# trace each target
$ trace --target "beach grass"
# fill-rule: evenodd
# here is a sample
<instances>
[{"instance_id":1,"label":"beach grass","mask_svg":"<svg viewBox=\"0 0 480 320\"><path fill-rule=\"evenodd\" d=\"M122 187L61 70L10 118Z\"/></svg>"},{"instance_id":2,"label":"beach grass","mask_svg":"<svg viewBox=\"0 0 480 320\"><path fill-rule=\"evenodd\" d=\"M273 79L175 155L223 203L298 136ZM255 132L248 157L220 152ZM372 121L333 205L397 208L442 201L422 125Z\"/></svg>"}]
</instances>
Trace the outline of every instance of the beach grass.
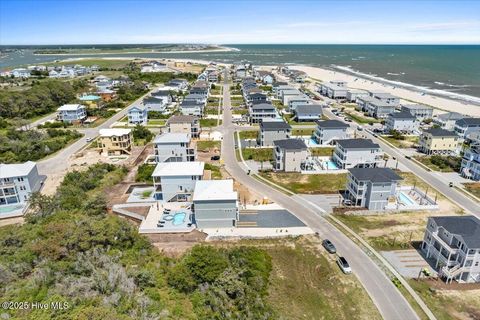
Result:
<instances>
[{"instance_id":1,"label":"beach grass","mask_svg":"<svg viewBox=\"0 0 480 320\"><path fill-rule=\"evenodd\" d=\"M309 174L276 172L260 172L259 175L295 193L302 194L335 194L345 188L346 180L346 174Z\"/></svg>"}]
</instances>

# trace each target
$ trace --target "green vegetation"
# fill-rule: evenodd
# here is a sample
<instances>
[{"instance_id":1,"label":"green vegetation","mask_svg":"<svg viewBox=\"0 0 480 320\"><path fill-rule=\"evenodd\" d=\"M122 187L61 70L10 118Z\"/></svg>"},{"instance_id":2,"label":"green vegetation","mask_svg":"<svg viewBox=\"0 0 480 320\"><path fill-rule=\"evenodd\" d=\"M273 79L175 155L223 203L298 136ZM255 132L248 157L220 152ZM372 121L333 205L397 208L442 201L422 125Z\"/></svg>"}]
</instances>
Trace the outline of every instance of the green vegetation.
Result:
<instances>
[{"instance_id":1,"label":"green vegetation","mask_svg":"<svg viewBox=\"0 0 480 320\"><path fill-rule=\"evenodd\" d=\"M125 68L129 64L129 60L109 59L81 59L77 60L62 61L53 63L49 63L46 65L66 65L77 64L85 66L90 66L95 65L99 66L100 71L108 70L112 70L114 69L119 70Z\"/></svg>"},{"instance_id":2,"label":"green vegetation","mask_svg":"<svg viewBox=\"0 0 480 320\"><path fill-rule=\"evenodd\" d=\"M207 152L216 149L220 150L221 145L221 141L205 140L200 140L202 141L197 141L196 146L197 144L197 150L201 152Z\"/></svg>"},{"instance_id":3,"label":"green vegetation","mask_svg":"<svg viewBox=\"0 0 480 320\"><path fill-rule=\"evenodd\" d=\"M376 123L380 123L381 121L381 120L370 117L364 117L356 114L352 112L345 111L346 116L347 115L353 120L359 124L365 124Z\"/></svg>"},{"instance_id":4,"label":"green vegetation","mask_svg":"<svg viewBox=\"0 0 480 320\"><path fill-rule=\"evenodd\" d=\"M303 129L303 128L301 129L292 129L292 135L295 136L311 136L315 130L315 128L307 128Z\"/></svg>"},{"instance_id":5,"label":"green vegetation","mask_svg":"<svg viewBox=\"0 0 480 320\"><path fill-rule=\"evenodd\" d=\"M234 114L240 115L244 115L248 114L248 110L243 108L236 108L231 112Z\"/></svg>"},{"instance_id":6,"label":"green vegetation","mask_svg":"<svg viewBox=\"0 0 480 320\"><path fill-rule=\"evenodd\" d=\"M211 164L212 163L205 163L205 165L204 169L206 170L210 170L211 172L211 178L215 180L219 180L223 177L219 166Z\"/></svg>"},{"instance_id":7,"label":"green vegetation","mask_svg":"<svg viewBox=\"0 0 480 320\"><path fill-rule=\"evenodd\" d=\"M243 105L244 105L244 100L240 98L241 99L233 98L231 100L231 106L233 107L237 107Z\"/></svg>"},{"instance_id":8,"label":"green vegetation","mask_svg":"<svg viewBox=\"0 0 480 320\"><path fill-rule=\"evenodd\" d=\"M150 142L154 135L150 130L139 124L138 124L133 128L132 133L134 140L135 143L143 143L140 145L143 145L149 142Z\"/></svg>"},{"instance_id":9,"label":"green vegetation","mask_svg":"<svg viewBox=\"0 0 480 320\"><path fill-rule=\"evenodd\" d=\"M193 73L180 73L176 74L172 72L163 72L141 73L140 68L136 63L130 63L126 69L126 73L130 78L131 80L136 81L134 80L145 81L154 84L158 84L165 83L173 79L178 78L185 79L190 82L197 79L197 75Z\"/></svg>"},{"instance_id":10,"label":"green vegetation","mask_svg":"<svg viewBox=\"0 0 480 320\"><path fill-rule=\"evenodd\" d=\"M200 126L203 127L213 127L217 126L217 119L200 119ZM219 124L221 124L221 119L220 122Z\"/></svg>"},{"instance_id":11,"label":"green vegetation","mask_svg":"<svg viewBox=\"0 0 480 320\"><path fill-rule=\"evenodd\" d=\"M45 130L20 130L10 127L4 132L0 132L0 163L12 163L38 160L52 154L81 137L83 135L76 131L50 128Z\"/></svg>"},{"instance_id":12,"label":"green vegetation","mask_svg":"<svg viewBox=\"0 0 480 320\"><path fill-rule=\"evenodd\" d=\"M314 148L310 148L310 153L311 151L312 156L331 156L333 153L334 147L318 147Z\"/></svg>"},{"instance_id":13,"label":"green vegetation","mask_svg":"<svg viewBox=\"0 0 480 320\"><path fill-rule=\"evenodd\" d=\"M48 79L40 81L34 81L32 87L21 92L4 90L0 91L0 117L12 119L17 118L28 119L54 112L60 106L75 101L76 94L84 90L89 86L86 80L76 80L72 82Z\"/></svg>"},{"instance_id":14,"label":"green vegetation","mask_svg":"<svg viewBox=\"0 0 480 320\"><path fill-rule=\"evenodd\" d=\"M242 153L244 160L265 161L269 161L273 160L273 148L242 148Z\"/></svg>"},{"instance_id":15,"label":"green vegetation","mask_svg":"<svg viewBox=\"0 0 480 320\"><path fill-rule=\"evenodd\" d=\"M152 183L152 175L155 169L155 165L149 164L142 164L138 166L138 169L135 177L135 181L138 182L143 182Z\"/></svg>"},{"instance_id":16,"label":"green vegetation","mask_svg":"<svg viewBox=\"0 0 480 320\"><path fill-rule=\"evenodd\" d=\"M407 136L399 134L394 134L396 135L383 136L381 137L387 141L391 144L398 148L411 148L415 147L416 144L418 144L418 136Z\"/></svg>"},{"instance_id":17,"label":"green vegetation","mask_svg":"<svg viewBox=\"0 0 480 320\"><path fill-rule=\"evenodd\" d=\"M271 85L260 85L259 88L260 89L263 91L268 92L272 92L272 90L273 90Z\"/></svg>"},{"instance_id":18,"label":"green vegetation","mask_svg":"<svg viewBox=\"0 0 480 320\"><path fill-rule=\"evenodd\" d=\"M210 115L217 115L219 112L218 106L214 107L206 107L204 111L205 114Z\"/></svg>"},{"instance_id":19,"label":"green vegetation","mask_svg":"<svg viewBox=\"0 0 480 320\"><path fill-rule=\"evenodd\" d=\"M461 157L449 156L445 156L433 155L431 156L419 156L413 157L418 161L435 171L446 172L459 172L461 167Z\"/></svg>"},{"instance_id":20,"label":"green vegetation","mask_svg":"<svg viewBox=\"0 0 480 320\"><path fill-rule=\"evenodd\" d=\"M314 125L317 124L313 121L302 121L298 122L294 116L286 113L284 117L286 122L292 125Z\"/></svg>"},{"instance_id":21,"label":"green vegetation","mask_svg":"<svg viewBox=\"0 0 480 320\"><path fill-rule=\"evenodd\" d=\"M248 139L257 139L259 132L258 130L252 130L250 131L239 131L240 140L241 139L245 140Z\"/></svg>"},{"instance_id":22,"label":"green vegetation","mask_svg":"<svg viewBox=\"0 0 480 320\"><path fill-rule=\"evenodd\" d=\"M300 173L262 172L260 175L278 185L295 193L306 194L334 194L345 188L346 182L346 174L312 174L304 175Z\"/></svg>"},{"instance_id":23,"label":"green vegetation","mask_svg":"<svg viewBox=\"0 0 480 320\"><path fill-rule=\"evenodd\" d=\"M277 99L273 100L272 99L272 104L278 109L283 109L286 107L283 104L280 100L275 100Z\"/></svg>"},{"instance_id":24,"label":"green vegetation","mask_svg":"<svg viewBox=\"0 0 480 320\"><path fill-rule=\"evenodd\" d=\"M475 196L480 198L480 182L476 182L471 183L465 183L463 184L466 190L471 193Z\"/></svg>"},{"instance_id":25,"label":"green vegetation","mask_svg":"<svg viewBox=\"0 0 480 320\"><path fill-rule=\"evenodd\" d=\"M165 126L166 122L166 120L162 119L149 119L147 125L148 126Z\"/></svg>"}]
</instances>

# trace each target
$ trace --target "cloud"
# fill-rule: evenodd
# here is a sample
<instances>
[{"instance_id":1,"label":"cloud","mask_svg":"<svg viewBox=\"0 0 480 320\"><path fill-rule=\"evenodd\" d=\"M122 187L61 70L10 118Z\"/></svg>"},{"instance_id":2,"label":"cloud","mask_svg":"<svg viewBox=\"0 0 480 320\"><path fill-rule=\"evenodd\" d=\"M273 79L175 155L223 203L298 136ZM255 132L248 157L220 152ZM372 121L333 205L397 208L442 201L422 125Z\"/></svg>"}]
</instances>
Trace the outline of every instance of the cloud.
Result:
<instances>
[{"instance_id":1,"label":"cloud","mask_svg":"<svg viewBox=\"0 0 480 320\"><path fill-rule=\"evenodd\" d=\"M471 21L453 21L447 22L431 23L419 24L408 27L412 31L435 31L456 30L461 29L480 28L480 20L473 20Z\"/></svg>"},{"instance_id":2,"label":"cloud","mask_svg":"<svg viewBox=\"0 0 480 320\"><path fill-rule=\"evenodd\" d=\"M297 22L291 23L284 25L285 27L292 28L318 27L333 27L343 26L364 25L371 24L374 22L368 21L352 21L330 22L308 21L305 21L301 22Z\"/></svg>"}]
</instances>

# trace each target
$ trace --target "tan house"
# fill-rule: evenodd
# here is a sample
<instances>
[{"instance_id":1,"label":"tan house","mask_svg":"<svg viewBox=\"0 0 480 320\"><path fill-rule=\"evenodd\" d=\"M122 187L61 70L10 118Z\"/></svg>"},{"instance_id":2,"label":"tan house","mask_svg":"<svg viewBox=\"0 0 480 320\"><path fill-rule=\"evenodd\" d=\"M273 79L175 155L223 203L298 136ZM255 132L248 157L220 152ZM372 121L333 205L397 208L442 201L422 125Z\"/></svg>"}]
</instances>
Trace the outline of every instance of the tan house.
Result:
<instances>
[{"instance_id":1,"label":"tan house","mask_svg":"<svg viewBox=\"0 0 480 320\"><path fill-rule=\"evenodd\" d=\"M200 125L198 117L190 115L175 115L170 117L167 121L168 132L173 133L185 133L189 134L193 138L199 137L200 131Z\"/></svg>"},{"instance_id":2,"label":"tan house","mask_svg":"<svg viewBox=\"0 0 480 320\"><path fill-rule=\"evenodd\" d=\"M458 145L459 143L459 139L455 132L439 128L432 128L428 130L424 130L420 136L419 141L419 150L429 155L444 155L453 154L457 152Z\"/></svg>"},{"instance_id":3,"label":"tan house","mask_svg":"<svg viewBox=\"0 0 480 320\"><path fill-rule=\"evenodd\" d=\"M100 136L98 140L98 144L100 149L102 150L102 154L106 156L119 155L130 155L133 142L133 137L131 129L101 129L99 132Z\"/></svg>"}]
</instances>

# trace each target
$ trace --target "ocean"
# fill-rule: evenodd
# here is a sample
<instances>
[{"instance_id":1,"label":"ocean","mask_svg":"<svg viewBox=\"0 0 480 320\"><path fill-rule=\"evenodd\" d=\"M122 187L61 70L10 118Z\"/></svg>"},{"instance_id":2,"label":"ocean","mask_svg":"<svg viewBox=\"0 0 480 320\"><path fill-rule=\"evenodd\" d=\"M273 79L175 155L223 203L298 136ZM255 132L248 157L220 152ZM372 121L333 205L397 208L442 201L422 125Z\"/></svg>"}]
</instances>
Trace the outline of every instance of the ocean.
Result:
<instances>
[{"instance_id":1,"label":"ocean","mask_svg":"<svg viewBox=\"0 0 480 320\"><path fill-rule=\"evenodd\" d=\"M239 45L231 44L226 46L238 49L238 51L221 52L171 53L104 54L100 57L180 58L187 59L196 59L232 63L246 61L258 65L301 64L340 70L377 80L389 82L393 85L412 87L414 89L450 96L454 98L480 102L480 45ZM33 55L33 49L25 49L22 53L18 52L10 53L4 57L0 57L0 71L14 66L39 63L78 57L93 57L97 55Z\"/></svg>"}]
</instances>

